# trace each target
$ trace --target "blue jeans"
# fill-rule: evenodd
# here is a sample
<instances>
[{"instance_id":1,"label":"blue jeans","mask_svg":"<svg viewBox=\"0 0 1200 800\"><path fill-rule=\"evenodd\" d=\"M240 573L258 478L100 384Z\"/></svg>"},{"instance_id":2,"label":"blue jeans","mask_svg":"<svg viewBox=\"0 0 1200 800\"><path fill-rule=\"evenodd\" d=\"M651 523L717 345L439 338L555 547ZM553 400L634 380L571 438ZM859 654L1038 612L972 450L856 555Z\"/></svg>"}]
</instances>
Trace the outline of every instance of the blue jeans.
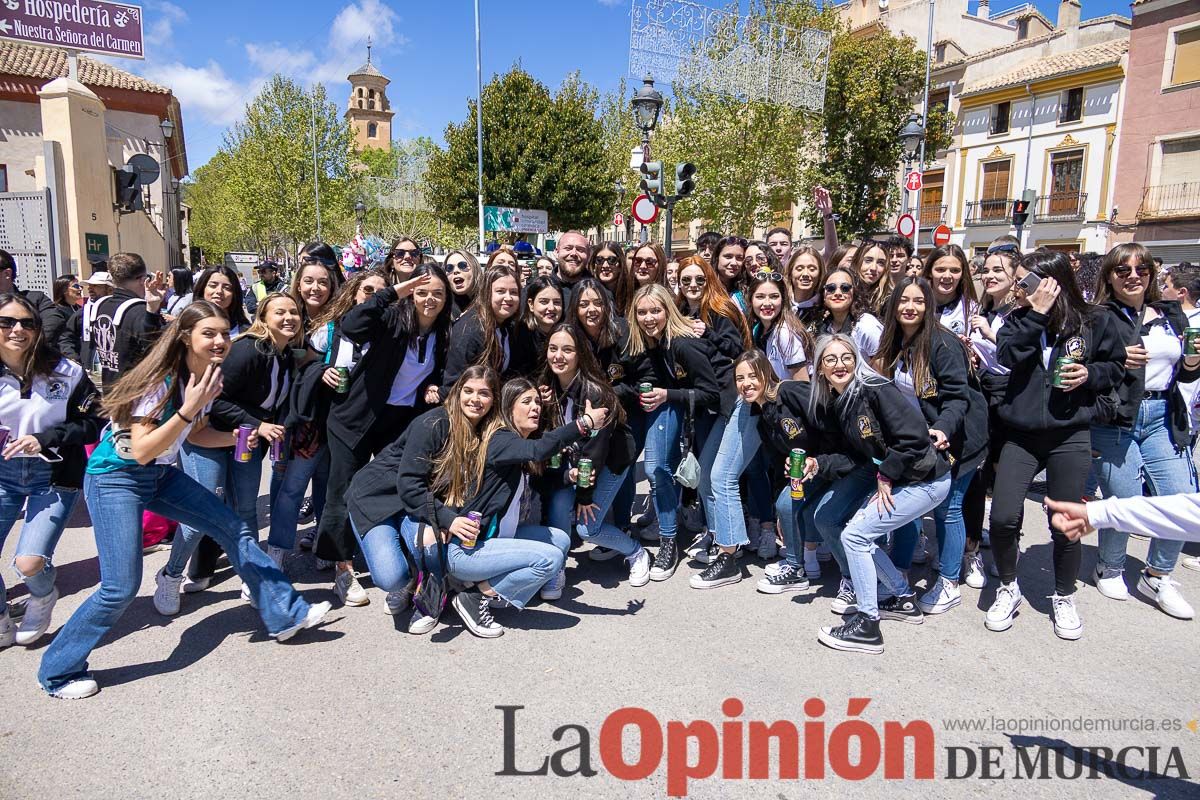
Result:
<instances>
[{"instance_id":1,"label":"blue jeans","mask_svg":"<svg viewBox=\"0 0 1200 800\"><path fill-rule=\"evenodd\" d=\"M876 540L899 527L915 520L940 505L950 493L951 478L948 472L940 478L930 482L897 486L893 488L894 508L889 512L881 513L869 494L841 533L841 537L855 591L858 611L874 619L879 617L877 583L882 582L887 596L911 594L911 590L906 580L887 555L876 545Z\"/></svg>"},{"instance_id":2,"label":"blue jeans","mask_svg":"<svg viewBox=\"0 0 1200 800\"><path fill-rule=\"evenodd\" d=\"M44 653L37 679L48 692L88 673L88 656L117 622L136 595L142 579L141 520L144 509L192 526L215 540L226 550L232 566L249 588L267 630L273 635L301 623L310 607L258 545L250 529L213 494L173 466L150 464L85 477L84 492L92 519L99 560L101 580L99 588L73 614Z\"/></svg>"},{"instance_id":3,"label":"blue jeans","mask_svg":"<svg viewBox=\"0 0 1200 800\"><path fill-rule=\"evenodd\" d=\"M846 555L840 536L846 522L876 489L875 466L858 466L846 475L830 484L828 490L816 501L813 516L814 524L822 540L830 549L844 576L850 576Z\"/></svg>"},{"instance_id":4,"label":"blue jeans","mask_svg":"<svg viewBox=\"0 0 1200 800\"><path fill-rule=\"evenodd\" d=\"M55 578L52 556L78 498L78 491L53 486L51 482L52 465L38 458L15 457L9 460L0 459L0 550L16 521L24 516L15 556L39 556L44 562L42 570L34 575L22 575L31 597L45 597L54 590ZM6 589L0 570L0 602L4 598Z\"/></svg>"},{"instance_id":5,"label":"blue jeans","mask_svg":"<svg viewBox=\"0 0 1200 800\"><path fill-rule=\"evenodd\" d=\"M739 482L741 475L757 452L761 443L756 421L750 414L750 407L739 397L728 421L720 418L709 436L701 457L701 480L699 491L704 506L707 523L717 545L728 548L749 543L741 499Z\"/></svg>"},{"instance_id":6,"label":"blue jeans","mask_svg":"<svg viewBox=\"0 0 1200 800\"><path fill-rule=\"evenodd\" d=\"M802 569L802 554L804 542L821 542L821 536L817 530L814 518L817 506L829 487L829 482L814 478L806 483L804 487L805 497L799 500L792 499L790 495L790 486L785 486L776 500L776 513L779 525L786 547L786 562L797 569Z\"/></svg>"},{"instance_id":7,"label":"blue jeans","mask_svg":"<svg viewBox=\"0 0 1200 800\"><path fill-rule=\"evenodd\" d=\"M249 525L256 539L260 528L257 510L263 460L270 446L265 440L260 440L259 445L250 451L252 457L246 462L237 461L233 456L234 450L229 448L229 485L232 490L233 506L240 518ZM269 486L269 496L271 508L275 508L275 502L282 479L282 471L272 468Z\"/></svg>"},{"instance_id":8,"label":"blue jeans","mask_svg":"<svg viewBox=\"0 0 1200 800\"><path fill-rule=\"evenodd\" d=\"M409 553L418 554L417 537L420 524L417 520L400 515L395 516L373 527L364 534L354 529L370 571L372 582L381 590L388 592L400 590L415 577L400 541L402 536ZM437 544L424 547L424 563L432 570L439 573L442 568Z\"/></svg>"},{"instance_id":9,"label":"blue jeans","mask_svg":"<svg viewBox=\"0 0 1200 800\"><path fill-rule=\"evenodd\" d=\"M641 546L626 532L609 523L603 521L632 466L615 474L605 467L596 472L596 484L593 490L593 504L597 506L593 520L585 525L581 520L575 528L582 539L601 547L616 551L627 557L637 552ZM551 527L560 527L552 515L550 521ZM574 503L574 489L568 488L571 494L571 502Z\"/></svg>"},{"instance_id":10,"label":"blue jeans","mask_svg":"<svg viewBox=\"0 0 1200 800\"><path fill-rule=\"evenodd\" d=\"M1108 426L1091 428L1094 472L1105 497L1132 497L1141 495L1143 478L1152 495L1159 496L1197 491L1196 470L1186 445L1177 450L1171 439L1166 422L1167 400L1143 400L1131 430ZM1124 569L1128 533L1105 528L1098 533L1098 559L1103 566L1114 569ZM1147 567L1162 575L1174 570L1183 542L1154 538L1150 542L1146 563Z\"/></svg>"},{"instance_id":11,"label":"blue jeans","mask_svg":"<svg viewBox=\"0 0 1200 800\"><path fill-rule=\"evenodd\" d=\"M953 479L946 499L934 510L934 514L939 548L939 573L941 577L957 582L960 576L963 556L966 544L966 525L962 514L963 499L974 477L976 469L970 469L961 472Z\"/></svg>"},{"instance_id":12,"label":"blue jeans","mask_svg":"<svg viewBox=\"0 0 1200 800\"><path fill-rule=\"evenodd\" d=\"M549 527L523 524L518 527L514 537L495 537L478 542L474 548L463 548L456 538L448 546L449 573L462 581L472 583L487 581L496 594L518 608L523 608L539 589L562 570L570 543L570 537L562 530Z\"/></svg>"},{"instance_id":13,"label":"blue jeans","mask_svg":"<svg viewBox=\"0 0 1200 800\"><path fill-rule=\"evenodd\" d=\"M232 450L228 448L211 448L195 446L185 441L180 448L180 465L185 474L226 502L229 464ZM203 535L191 526L181 524L172 545L171 553L166 566L166 574L175 577L181 576Z\"/></svg>"},{"instance_id":14,"label":"blue jeans","mask_svg":"<svg viewBox=\"0 0 1200 800\"><path fill-rule=\"evenodd\" d=\"M676 516L681 500L681 492L674 479L674 471L680 462L680 441L682 413L673 403L664 403L649 415L644 451L645 469L659 524L660 537L673 539L677 532Z\"/></svg>"},{"instance_id":15,"label":"blue jeans","mask_svg":"<svg viewBox=\"0 0 1200 800\"><path fill-rule=\"evenodd\" d=\"M617 491L612 507L613 521L616 527L625 530L630 529L632 514L632 507L636 497L636 478L637 470L636 461L625 471L625 478ZM644 449L647 423L645 414L639 411L628 414L628 422L634 438L636 448L640 451Z\"/></svg>"},{"instance_id":16,"label":"blue jeans","mask_svg":"<svg viewBox=\"0 0 1200 800\"><path fill-rule=\"evenodd\" d=\"M312 498L315 518L319 522L324 506L330 462L328 447L323 445L310 460L294 456L284 463L283 472L278 488L272 500L268 544L289 551L294 549L301 505L310 480L313 486Z\"/></svg>"}]
</instances>

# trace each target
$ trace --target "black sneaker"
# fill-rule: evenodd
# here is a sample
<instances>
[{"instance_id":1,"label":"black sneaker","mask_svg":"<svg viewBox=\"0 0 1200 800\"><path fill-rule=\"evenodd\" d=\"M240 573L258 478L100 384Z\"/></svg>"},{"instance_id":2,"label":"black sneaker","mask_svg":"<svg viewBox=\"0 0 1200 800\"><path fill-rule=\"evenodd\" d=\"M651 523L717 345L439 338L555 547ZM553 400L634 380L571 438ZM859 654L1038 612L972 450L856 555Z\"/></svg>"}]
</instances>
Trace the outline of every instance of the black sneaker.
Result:
<instances>
[{"instance_id":1,"label":"black sneaker","mask_svg":"<svg viewBox=\"0 0 1200 800\"><path fill-rule=\"evenodd\" d=\"M705 570L689 579L690 586L695 589L707 589L740 582L743 577L737 563L734 553L720 552Z\"/></svg>"},{"instance_id":2,"label":"black sneaker","mask_svg":"<svg viewBox=\"0 0 1200 800\"><path fill-rule=\"evenodd\" d=\"M473 634L482 638L495 638L503 635L505 629L494 620L489 609L489 598L477 591L464 591L455 595L452 601L452 605L468 630Z\"/></svg>"},{"instance_id":3,"label":"black sneaker","mask_svg":"<svg viewBox=\"0 0 1200 800\"><path fill-rule=\"evenodd\" d=\"M766 575L757 582L757 592L769 594L780 594L788 592L804 591L810 588L810 584L803 573L795 569L791 564L784 562L777 571Z\"/></svg>"},{"instance_id":4,"label":"black sneaker","mask_svg":"<svg viewBox=\"0 0 1200 800\"><path fill-rule=\"evenodd\" d=\"M912 593L904 596L893 596L879 602L880 619L905 622L911 624L923 624L924 616L917 603L916 594Z\"/></svg>"},{"instance_id":5,"label":"black sneaker","mask_svg":"<svg viewBox=\"0 0 1200 800\"><path fill-rule=\"evenodd\" d=\"M678 564L678 556L675 538L662 538L660 545L650 571L650 579L656 581L663 581L669 579L674 573Z\"/></svg>"},{"instance_id":6,"label":"black sneaker","mask_svg":"<svg viewBox=\"0 0 1200 800\"><path fill-rule=\"evenodd\" d=\"M873 654L882 654L884 650L883 641L880 631L879 620L872 619L861 613L856 613L848 622L838 627L826 626L821 628L818 634L818 641L832 649Z\"/></svg>"},{"instance_id":7,"label":"black sneaker","mask_svg":"<svg viewBox=\"0 0 1200 800\"><path fill-rule=\"evenodd\" d=\"M315 515L311 497L306 497L302 502L299 512L298 524L306 524L312 521Z\"/></svg>"}]
</instances>

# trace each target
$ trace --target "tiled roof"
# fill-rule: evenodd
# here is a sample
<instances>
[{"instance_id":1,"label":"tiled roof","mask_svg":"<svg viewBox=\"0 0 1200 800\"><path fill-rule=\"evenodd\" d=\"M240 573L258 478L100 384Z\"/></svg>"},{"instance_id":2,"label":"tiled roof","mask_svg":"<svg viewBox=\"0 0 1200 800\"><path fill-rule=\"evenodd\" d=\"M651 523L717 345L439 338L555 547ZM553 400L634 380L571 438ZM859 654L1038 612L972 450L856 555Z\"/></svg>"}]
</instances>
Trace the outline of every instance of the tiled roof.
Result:
<instances>
[{"instance_id":1,"label":"tiled roof","mask_svg":"<svg viewBox=\"0 0 1200 800\"><path fill-rule=\"evenodd\" d=\"M68 70L66 51L61 49L28 45L12 41L0 40L0 73L48 80L67 76ZM79 80L86 85L161 94L170 94L172 90L104 62L79 55Z\"/></svg>"},{"instance_id":2,"label":"tiled roof","mask_svg":"<svg viewBox=\"0 0 1200 800\"><path fill-rule=\"evenodd\" d=\"M382 78L386 77L369 61L353 72L351 73L349 77L358 76L369 76Z\"/></svg>"},{"instance_id":3,"label":"tiled roof","mask_svg":"<svg viewBox=\"0 0 1200 800\"><path fill-rule=\"evenodd\" d=\"M1128 51L1129 39L1119 39L1091 46L1032 60L1008 72L982 80L967 87L961 97L1010 86L1015 86L1056 76L1119 63L1122 56Z\"/></svg>"},{"instance_id":4,"label":"tiled roof","mask_svg":"<svg viewBox=\"0 0 1200 800\"><path fill-rule=\"evenodd\" d=\"M1086 27L1092 25L1114 22L1129 26L1131 25L1131 18L1116 14L1109 14L1103 16L1081 21L1080 27Z\"/></svg>"}]
</instances>

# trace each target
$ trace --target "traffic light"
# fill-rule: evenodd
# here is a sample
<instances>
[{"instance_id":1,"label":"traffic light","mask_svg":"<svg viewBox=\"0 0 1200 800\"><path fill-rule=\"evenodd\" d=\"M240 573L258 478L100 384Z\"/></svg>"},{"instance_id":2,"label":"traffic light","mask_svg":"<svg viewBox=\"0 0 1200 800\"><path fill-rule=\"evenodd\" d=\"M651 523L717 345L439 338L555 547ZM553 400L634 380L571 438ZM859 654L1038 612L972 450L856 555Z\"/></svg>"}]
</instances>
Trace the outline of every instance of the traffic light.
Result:
<instances>
[{"instance_id":1,"label":"traffic light","mask_svg":"<svg viewBox=\"0 0 1200 800\"><path fill-rule=\"evenodd\" d=\"M662 173L662 162L643 162L640 167L640 171L644 177L639 184L642 191L650 195L661 195L663 190Z\"/></svg>"},{"instance_id":2,"label":"traffic light","mask_svg":"<svg viewBox=\"0 0 1200 800\"><path fill-rule=\"evenodd\" d=\"M693 178L696 172L696 166L689 162L676 165L676 180L675 184L676 194L679 197L685 197L693 192L695 188L695 181Z\"/></svg>"},{"instance_id":3,"label":"traffic light","mask_svg":"<svg viewBox=\"0 0 1200 800\"><path fill-rule=\"evenodd\" d=\"M135 211L143 208L141 188L137 173L128 167L115 170L116 204L121 211Z\"/></svg>"},{"instance_id":4,"label":"traffic light","mask_svg":"<svg viewBox=\"0 0 1200 800\"><path fill-rule=\"evenodd\" d=\"M1014 226L1019 228L1024 226L1029 216L1029 208L1030 202L1025 199L1013 200L1012 213L1012 221Z\"/></svg>"}]
</instances>

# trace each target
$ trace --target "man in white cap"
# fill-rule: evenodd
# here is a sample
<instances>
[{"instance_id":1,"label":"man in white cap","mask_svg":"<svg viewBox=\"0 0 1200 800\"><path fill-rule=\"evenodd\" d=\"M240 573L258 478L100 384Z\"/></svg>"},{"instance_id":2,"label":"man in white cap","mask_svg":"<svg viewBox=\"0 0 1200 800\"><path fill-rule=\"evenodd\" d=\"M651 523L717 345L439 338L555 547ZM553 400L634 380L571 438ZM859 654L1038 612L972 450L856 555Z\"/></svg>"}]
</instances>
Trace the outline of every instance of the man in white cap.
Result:
<instances>
[{"instance_id":1,"label":"man in white cap","mask_svg":"<svg viewBox=\"0 0 1200 800\"><path fill-rule=\"evenodd\" d=\"M99 262L92 265L94 270L90 276L81 281L87 289L88 298L82 307L73 316L68 328L71 341L65 336L61 346L64 355L77 360L87 369L91 369L94 356L90 340L91 322L98 304L113 291L113 283L105 262Z\"/></svg>"}]
</instances>

